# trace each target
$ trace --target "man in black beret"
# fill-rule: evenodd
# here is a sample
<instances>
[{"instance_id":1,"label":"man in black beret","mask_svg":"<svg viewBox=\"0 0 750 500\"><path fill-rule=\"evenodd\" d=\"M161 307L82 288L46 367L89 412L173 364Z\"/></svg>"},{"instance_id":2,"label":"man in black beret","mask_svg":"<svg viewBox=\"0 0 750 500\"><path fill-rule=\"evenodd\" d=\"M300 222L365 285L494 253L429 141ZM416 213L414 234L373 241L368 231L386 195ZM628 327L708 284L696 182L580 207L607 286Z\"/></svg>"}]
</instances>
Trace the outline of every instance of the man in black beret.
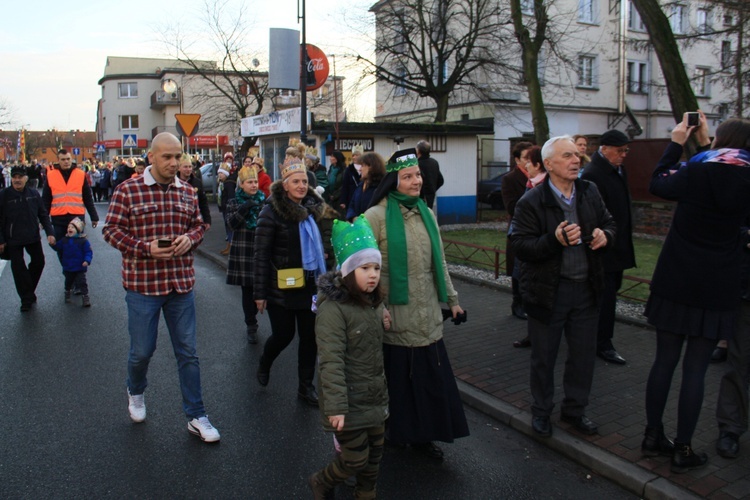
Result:
<instances>
[{"instance_id":1,"label":"man in black beret","mask_svg":"<svg viewBox=\"0 0 750 500\"><path fill-rule=\"evenodd\" d=\"M11 170L11 186L0 191L0 253L5 252L10 264L16 290L21 300L21 312L30 311L37 298L35 292L45 265L45 260L39 232L39 225L41 224L47 236L47 241L51 246L56 243L50 219L37 190L27 187L28 177L24 166L14 166ZM23 252L29 254L30 260L27 267Z\"/></svg>"},{"instance_id":2,"label":"man in black beret","mask_svg":"<svg viewBox=\"0 0 750 500\"><path fill-rule=\"evenodd\" d=\"M607 248L603 258L605 274L605 286L600 299L600 313L598 327L597 355L607 362L624 365L626 361L615 348L612 341L614 329L616 302L616 295L621 285L624 270L635 267L635 255L632 237L632 207L626 172L622 165L629 151L630 137L618 130L608 130L600 137L600 147L593 155L590 163L584 167L582 178L596 184L608 210L615 220L617 227L617 237L614 245Z\"/></svg>"}]
</instances>

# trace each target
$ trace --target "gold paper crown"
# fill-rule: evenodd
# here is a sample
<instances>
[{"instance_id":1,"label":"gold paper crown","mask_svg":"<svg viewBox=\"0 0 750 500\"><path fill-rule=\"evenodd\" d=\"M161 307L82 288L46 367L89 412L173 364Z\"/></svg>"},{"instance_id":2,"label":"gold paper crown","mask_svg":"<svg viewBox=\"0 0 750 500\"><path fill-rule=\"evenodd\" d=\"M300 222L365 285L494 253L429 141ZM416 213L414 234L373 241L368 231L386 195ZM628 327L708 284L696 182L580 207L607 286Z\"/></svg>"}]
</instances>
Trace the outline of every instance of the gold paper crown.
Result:
<instances>
[{"instance_id":1,"label":"gold paper crown","mask_svg":"<svg viewBox=\"0 0 750 500\"><path fill-rule=\"evenodd\" d=\"M298 172L306 173L306 167L299 159L295 159L287 164L283 165L282 166L281 174L284 181L291 175Z\"/></svg>"}]
</instances>

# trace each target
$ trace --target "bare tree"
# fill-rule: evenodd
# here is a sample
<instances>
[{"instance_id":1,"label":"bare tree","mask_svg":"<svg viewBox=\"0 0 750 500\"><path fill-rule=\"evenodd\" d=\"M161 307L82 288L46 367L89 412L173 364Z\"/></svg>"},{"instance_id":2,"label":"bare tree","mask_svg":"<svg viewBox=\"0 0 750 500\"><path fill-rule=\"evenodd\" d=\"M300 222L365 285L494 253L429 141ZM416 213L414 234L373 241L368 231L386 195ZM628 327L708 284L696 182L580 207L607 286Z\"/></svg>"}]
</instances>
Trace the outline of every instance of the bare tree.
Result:
<instances>
[{"instance_id":1,"label":"bare tree","mask_svg":"<svg viewBox=\"0 0 750 500\"><path fill-rule=\"evenodd\" d=\"M189 34L181 31L180 26L175 26L165 32L161 37L171 56L189 67L188 74L196 76L208 84L190 97L204 110L201 122L206 128L239 128L240 119L262 113L265 100L270 92L268 88L266 74L255 70L258 55L245 51L251 38L244 14L252 11L243 4L238 8L230 6L229 0L212 1L204 0L200 21L211 45L210 54L218 60L215 66L207 65L205 60L196 56L195 30L190 30ZM245 137L240 150L240 155L244 155L256 142L256 138Z\"/></svg>"},{"instance_id":2,"label":"bare tree","mask_svg":"<svg viewBox=\"0 0 750 500\"><path fill-rule=\"evenodd\" d=\"M510 0L511 16L516 37L521 48L521 55L523 70L523 81L528 93L536 144L543 144L549 137L549 125L546 114L539 72L539 55L546 40L549 21L547 10L544 0L534 0L533 25L534 32L532 36L528 25L524 23L521 0Z\"/></svg>"},{"instance_id":3,"label":"bare tree","mask_svg":"<svg viewBox=\"0 0 750 500\"><path fill-rule=\"evenodd\" d=\"M5 98L0 97L0 128L8 126L12 124L14 120L14 111L11 106Z\"/></svg>"},{"instance_id":4,"label":"bare tree","mask_svg":"<svg viewBox=\"0 0 750 500\"><path fill-rule=\"evenodd\" d=\"M493 0L381 0L371 10L376 14L377 32L375 59L357 55L357 61L364 64L363 78L375 76L377 80L390 84L394 90L413 92L418 96L433 99L436 106L434 122L446 122L450 98L459 90L478 91L490 81L497 81L502 75L501 69L507 67L502 57L504 42L503 34L508 34L507 24L500 13L500 2Z\"/></svg>"},{"instance_id":5,"label":"bare tree","mask_svg":"<svg viewBox=\"0 0 750 500\"><path fill-rule=\"evenodd\" d=\"M659 4L658 0L632 0L648 33L661 67L664 78L673 116L677 122L681 121L684 113L699 109L698 102L683 62L682 57L669 20ZM691 156L695 151L695 143L691 140L687 145L688 152Z\"/></svg>"}]
</instances>

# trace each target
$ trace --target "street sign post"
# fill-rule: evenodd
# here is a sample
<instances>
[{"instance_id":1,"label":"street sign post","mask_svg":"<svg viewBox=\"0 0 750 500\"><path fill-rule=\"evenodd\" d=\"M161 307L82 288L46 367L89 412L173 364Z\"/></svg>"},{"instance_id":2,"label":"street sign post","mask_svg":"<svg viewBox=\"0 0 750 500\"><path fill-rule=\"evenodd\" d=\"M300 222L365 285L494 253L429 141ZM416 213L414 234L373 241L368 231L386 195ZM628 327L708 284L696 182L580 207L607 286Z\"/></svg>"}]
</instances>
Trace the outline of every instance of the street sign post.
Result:
<instances>
[{"instance_id":1,"label":"street sign post","mask_svg":"<svg viewBox=\"0 0 750 500\"><path fill-rule=\"evenodd\" d=\"M201 117L201 114L175 114L176 124L177 129L181 136L191 137L198 132L199 126L199 121ZM187 152L189 153L189 140L188 142Z\"/></svg>"},{"instance_id":2,"label":"street sign post","mask_svg":"<svg viewBox=\"0 0 750 500\"><path fill-rule=\"evenodd\" d=\"M123 156L125 147L130 149L130 156L132 156L132 149L137 147L137 134L124 134L123 137L122 147L123 151Z\"/></svg>"}]
</instances>

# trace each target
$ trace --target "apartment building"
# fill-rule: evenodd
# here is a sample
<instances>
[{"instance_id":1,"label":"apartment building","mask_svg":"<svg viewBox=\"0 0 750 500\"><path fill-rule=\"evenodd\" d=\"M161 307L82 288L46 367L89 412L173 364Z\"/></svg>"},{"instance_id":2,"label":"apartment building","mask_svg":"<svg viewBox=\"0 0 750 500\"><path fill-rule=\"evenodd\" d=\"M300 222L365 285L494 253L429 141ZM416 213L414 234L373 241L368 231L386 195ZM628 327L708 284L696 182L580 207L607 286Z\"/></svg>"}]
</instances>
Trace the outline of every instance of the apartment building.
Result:
<instances>
[{"instance_id":1,"label":"apartment building","mask_svg":"<svg viewBox=\"0 0 750 500\"><path fill-rule=\"evenodd\" d=\"M551 135L582 133L595 136L610 128L618 128L637 138L667 138L674 124L671 109L658 60L637 11L629 0L558 0L548 3L550 22L560 34L554 51L546 43L540 55L539 69ZM722 70L737 47L736 37L720 33L735 22L734 14L707 0L661 1L675 35L691 35L687 41L679 43L685 65L701 107L715 125L727 116L728 104L733 98L732 89L721 82ZM491 79L478 72L478 89L473 92L461 91L452 96L447 121L494 117L496 140L505 140L533 134L533 128L527 91L518 74L509 74L502 78ZM430 121L434 116L435 104L431 99L420 97L402 87L379 81L377 85L376 121ZM520 65L520 50L517 44L509 43L497 57ZM381 0L371 7L377 18L397 4L398 0ZM533 13L533 0L521 0L525 21L530 23ZM499 0L501 8L508 12L508 0ZM509 160L506 152L496 160ZM380 62L386 56L379 54Z\"/></svg>"},{"instance_id":2,"label":"apartment building","mask_svg":"<svg viewBox=\"0 0 750 500\"><path fill-rule=\"evenodd\" d=\"M180 61L169 59L119 57L109 56L106 61L103 77L98 82L102 89L97 112L97 145L99 154L107 158L117 155L139 155L145 153L154 135L166 131L178 135L175 114L202 114L197 133L184 139L187 150L208 158L221 152L234 149L241 144L240 125L241 118L227 96L215 88L200 72L211 75L220 74L217 64L212 61L196 61L200 71ZM335 110L343 110L341 94L334 91L333 76L319 89L308 94L308 107L321 119L335 120ZM251 101L248 111L256 110L255 98L257 91L246 81L257 82L257 86L263 86L268 76L265 72L252 71L239 75L223 74L226 86L236 86L226 89L230 95L236 90ZM263 104L263 113L300 106L299 91L267 92ZM340 90L342 77L336 77Z\"/></svg>"}]
</instances>

